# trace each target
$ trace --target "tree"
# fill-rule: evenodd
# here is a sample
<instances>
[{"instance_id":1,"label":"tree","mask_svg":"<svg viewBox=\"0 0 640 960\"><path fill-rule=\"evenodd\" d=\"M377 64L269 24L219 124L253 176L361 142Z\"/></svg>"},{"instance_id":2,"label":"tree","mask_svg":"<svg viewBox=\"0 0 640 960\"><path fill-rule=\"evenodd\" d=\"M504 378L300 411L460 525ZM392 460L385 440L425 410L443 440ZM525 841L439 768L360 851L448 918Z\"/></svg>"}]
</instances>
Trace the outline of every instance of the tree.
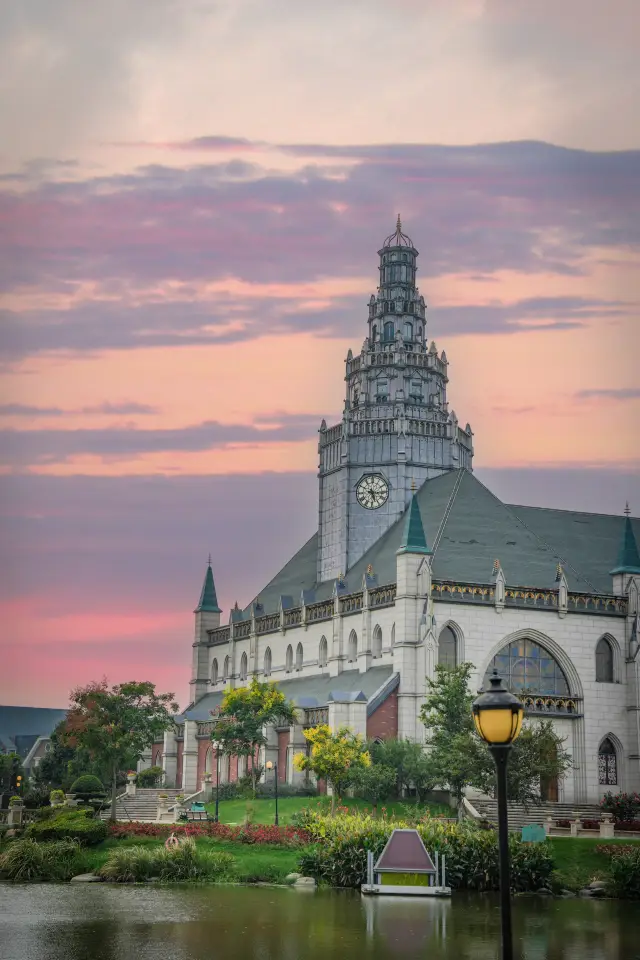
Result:
<instances>
[{"instance_id":1,"label":"tree","mask_svg":"<svg viewBox=\"0 0 640 960\"><path fill-rule=\"evenodd\" d=\"M397 775L393 767L375 763L360 767L355 773L352 781L358 794L372 804L373 816L377 816L377 809L378 803L387 800L396 790Z\"/></svg>"},{"instance_id":2,"label":"tree","mask_svg":"<svg viewBox=\"0 0 640 960\"><path fill-rule=\"evenodd\" d=\"M267 743L264 726L278 722L290 726L296 722L296 711L294 706L278 688L275 682L261 682L254 676L249 686L227 690L215 718L215 722L211 738L223 754L251 757L251 772L253 797L256 793L256 754L259 748Z\"/></svg>"},{"instance_id":3,"label":"tree","mask_svg":"<svg viewBox=\"0 0 640 960\"><path fill-rule=\"evenodd\" d=\"M347 727L341 727L336 733L332 733L328 725L321 725L303 731L305 737L311 746L309 754L297 754L294 761L297 769L312 771L318 779L325 779L332 789L331 814L335 813L335 802L361 769L370 766L371 758L362 735L352 733Z\"/></svg>"},{"instance_id":4,"label":"tree","mask_svg":"<svg viewBox=\"0 0 640 960\"><path fill-rule=\"evenodd\" d=\"M460 809L465 788L471 786L495 795L496 783L494 763L486 746L476 733L472 718L471 707L474 697L469 688L469 678L474 666L468 662L454 668L437 665L434 680L428 680L428 694L420 715L427 728L428 762L436 782L448 785ZM507 768L508 796L511 801L526 804L540 802L541 779L561 777L571 763L570 755L563 749L564 740L557 735L550 720L529 720L523 727L520 735L513 745Z\"/></svg>"},{"instance_id":5,"label":"tree","mask_svg":"<svg viewBox=\"0 0 640 960\"><path fill-rule=\"evenodd\" d=\"M442 785L447 784L456 802L460 817L463 796L466 787L485 777L491 758L475 731L472 717L471 706L474 698L469 689L469 678L474 666L470 663L463 663L453 669L440 664L435 667L435 678L427 680L427 696L420 713L420 718L427 728L427 749L428 761L434 781Z\"/></svg>"},{"instance_id":6,"label":"tree","mask_svg":"<svg viewBox=\"0 0 640 960\"><path fill-rule=\"evenodd\" d=\"M49 788L60 788L67 792L75 779L86 773L108 777L108 773L100 769L99 764L92 760L87 750L71 746L65 742L66 730L66 720L62 720L53 730L50 739L50 749L41 760L34 772L34 778L36 783L45 785Z\"/></svg>"},{"instance_id":7,"label":"tree","mask_svg":"<svg viewBox=\"0 0 640 960\"><path fill-rule=\"evenodd\" d=\"M135 765L145 750L167 729L175 723L172 714L179 709L172 693L156 694L154 685L149 682L130 682L109 687L105 680L74 690L71 695L71 708L66 718L63 739L64 743L73 748L86 749L90 757L108 770L112 789L110 818L115 821L118 771Z\"/></svg>"},{"instance_id":8,"label":"tree","mask_svg":"<svg viewBox=\"0 0 640 960\"><path fill-rule=\"evenodd\" d=\"M370 751L374 765L382 764L393 768L396 774L396 786L398 795L402 794L404 789L415 788L418 800L422 800L424 793L435 785L432 769L423 746L415 741L405 740L390 739L377 743L371 743Z\"/></svg>"}]
</instances>

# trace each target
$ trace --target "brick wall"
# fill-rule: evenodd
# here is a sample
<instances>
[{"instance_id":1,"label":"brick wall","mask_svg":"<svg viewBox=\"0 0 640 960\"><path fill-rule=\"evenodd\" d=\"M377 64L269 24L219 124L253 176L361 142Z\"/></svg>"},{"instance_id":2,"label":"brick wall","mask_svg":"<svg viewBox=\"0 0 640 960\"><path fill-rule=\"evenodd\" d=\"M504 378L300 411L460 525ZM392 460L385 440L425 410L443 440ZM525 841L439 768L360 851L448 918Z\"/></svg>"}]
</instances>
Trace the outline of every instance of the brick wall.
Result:
<instances>
[{"instance_id":1,"label":"brick wall","mask_svg":"<svg viewBox=\"0 0 640 960\"><path fill-rule=\"evenodd\" d=\"M384 740L397 737L398 729L398 700L397 691L393 691L371 715L367 720L367 737L373 739L379 738Z\"/></svg>"}]
</instances>

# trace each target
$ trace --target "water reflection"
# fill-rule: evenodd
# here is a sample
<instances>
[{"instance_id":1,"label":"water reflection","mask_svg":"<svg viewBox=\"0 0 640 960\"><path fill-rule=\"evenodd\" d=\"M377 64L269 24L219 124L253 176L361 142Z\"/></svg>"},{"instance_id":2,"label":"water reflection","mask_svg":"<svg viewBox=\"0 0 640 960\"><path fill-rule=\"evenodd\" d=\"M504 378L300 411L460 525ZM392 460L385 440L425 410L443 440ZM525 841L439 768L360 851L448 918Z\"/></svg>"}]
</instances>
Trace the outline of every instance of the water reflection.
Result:
<instances>
[{"instance_id":1,"label":"water reflection","mask_svg":"<svg viewBox=\"0 0 640 960\"><path fill-rule=\"evenodd\" d=\"M499 911L496 897L458 894L448 901L392 897L363 898L353 892L320 892L313 894L270 888L184 888L37 885L20 887L0 884L0 960L252 960L353 960L414 960L496 960L499 956ZM517 960L640 960L640 905L618 902L520 898L514 902L514 928Z\"/></svg>"}]
</instances>

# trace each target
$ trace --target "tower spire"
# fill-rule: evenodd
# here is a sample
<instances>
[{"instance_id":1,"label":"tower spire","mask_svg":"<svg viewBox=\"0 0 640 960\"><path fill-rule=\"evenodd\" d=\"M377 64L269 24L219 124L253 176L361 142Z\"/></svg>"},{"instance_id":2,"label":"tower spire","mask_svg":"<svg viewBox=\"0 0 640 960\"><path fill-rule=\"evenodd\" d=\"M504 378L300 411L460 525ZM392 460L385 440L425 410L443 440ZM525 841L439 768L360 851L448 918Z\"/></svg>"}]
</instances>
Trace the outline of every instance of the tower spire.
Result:
<instances>
[{"instance_id":1,"label":"tower spire","mask_svg":"<svg viewBox=\"0 0 640 960\"><path fill-rule=\"evenodd\" d=\"M640 574L640 554L631 521L629 506L627 502L624 512L625 516L622 540L619 551L616 566L610 571L611 575L625 573Z\"/></svg>"},{"instance_id":2,"label":"tower spire","mask_svg":"<svg viewBox=\"0 0 640 960\"><path fill-rule=\"evenodd\" d=\"M433 552L428 547L421 516L415 491L412 496L410 504L406 514L401 545L397 552L398 554L409 553L429 555Z\"/></svg>"},{"instance_id":3,"label":"tower spire","mask_svg":"<svg viewBox=\"0 0 640 960\"><path fill-rule=\"evenodd\" d=\"M204 612L217 613L222 613L218 604L215 585L211 565L211 556L209 553L208 563L202 588L199 602L194 613Z\"/></svg>"}]
</instances>

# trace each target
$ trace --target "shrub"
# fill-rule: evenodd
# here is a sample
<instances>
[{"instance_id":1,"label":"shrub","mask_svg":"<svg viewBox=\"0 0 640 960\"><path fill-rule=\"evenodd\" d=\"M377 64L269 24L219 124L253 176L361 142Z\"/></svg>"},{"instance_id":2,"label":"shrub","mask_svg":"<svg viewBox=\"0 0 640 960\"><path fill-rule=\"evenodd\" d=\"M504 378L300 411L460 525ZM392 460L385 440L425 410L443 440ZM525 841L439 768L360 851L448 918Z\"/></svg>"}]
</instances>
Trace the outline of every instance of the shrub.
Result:
<instances>
[{"instance_id":1,"label":"shrub","mask_svg":"<svg viewBox=\"0 0 640 960\"><path fill-rule=\"evenodd\" d=\"M197 849L194 839L187 838L177 847L169 849L140 846L117 848L110 851L106 862L100 870L100 875L115 882L129 882L142 881L155 877L164 881L211 880L230 875L236 862L231 854Z\"/></svg>"},{"instance_id":2,"label":"shrub","mask_svg":"<svg viewBox=\"0 0 640 960\"><path fill-rule=\"evenodd\" d=\"M50 803L55 804L63 804L65 800L65 795L63 790L59 789L51 790L49 797Z\"/></svg>"},{"instance_id":3,"label":"shrub","mask_svg":"<svg viewBox=\"0 0 640 960\"><path fill-rule=\"evenodd\" d=\"M160 766L153 766L139 771L137 775L137 786L141 788L152 788L157 786L161 783L164 776L164 769Z\"/></svg>"},{"instance_id":4,"label":"shrub","mask_svg":"<svg viewBox=\"0 0 640 960\"><path fill-rule=\"evenodd\" d=\"M89 774L85 774L77 778L72 784L69 792L85 799L103 796L105 792L104 786L98 777Z\"/></svg>"},{"instance_id":5,"label":"shrub","mask_svg":"<svg viewBox=\"0 0 640 960\"><path fill-rule=\"evenodd\" d=\"M24 805L26 809L34 810L40 808L45 807L49 805L49 791L44 785L36 784L28 789L24 794L23 799Z\"/></svg>"},{"instance_id":6,"label":"shrub","mask_svg":"<svg viewBox=\"0 0 640 960\"><path fill-rule=\"evenodd\" d=\"M82 849L76 841L64 840L52 843L37 843L33 838L24 838L11 843L0 857L0 874L7 879L15 881L65 881L83 870L86 865Z\"/></svg>"},{"instance_id":7,"label":"shrub","mask_svg":"<svg viewBox=\"0 0 640 960\"><path fill-rule=\"evenodd\" d=\"M26 831L26 836L35 840L43 841L54 840L75 840L87 846L93 846L103 841L108 835L107 826L105 822L93 818L93 810L70 810L53 817L30 824Z\"/></svg>"},{"instance_id":8,"label":"shrub","mask_svg":"<svg viewBox=\"0 0 640 960\"><path fill-rule=\"evenodd\" d=\"M376 858L380 854L394 827L407 827L406 823L399 821L390 822L358 814L341 814L333 818L314 813L306 822L306 827L317 846L302 852L299 863L302 872L335 886L357 887L365 880L367 851L371 850ZM452 888L484 891L499 889L499 873L497 837L494 831L482 831L464 824L445 823L432 819L420 823L417 828L429 853L446 855L447 882ZM550 887L553 865L550 845L545 843L523 844L517 836L512 834L509 841L511 857L511 886L516 892Z\"/></svg>"},{"instance_id":9,"label":"shrub","mask_svg":"<svg viewBox=\"0 0 640 960\"><path fill-rule=\"evenodd\" d=\"M617 898L631 899L640 899L640 847L627 847L623 852L614 854L611 859L610 872L610 889Z\"/></svg>"},{"instance_id":10,"label":"shrub","mask_svg":"<svg viewBox=\"0 0 640 960\"><path fill-rule=\"evenodd\" d=\"M19 805L23 803L22 797L16 795L12 795L14 796L11 796L9 802L9 806Z\"/></svg>"},{"instance_id":11,"label":"shrub","mask_svg":"<svg viewBox=\"0 0 640 960\"><path fill-rule=\"evenodd\" d=\"M111 837L118 839L133 837L148 837L161 838L173 833L177 836L194 837L210 837L218 839L260 845L301 846L309 843L309 836L305 831L293 826L257 825L231 826L226 824L209 821L173 825L169 824L124 822L108 825L108 832Z\"/></svg>"},{"instance_id":12,"label":"shrub","mask_svg":"<svg viewBox=\"0 0 640 960\"><path fill-rule=\"evenodd\" d=\"M616 821L631 821L637 819L640 814L640 794L636 792L632 793L621 792L614 794L611 792L606 792L600 803L602 810L611 813Z\"/></svg>"}]
</instances>

